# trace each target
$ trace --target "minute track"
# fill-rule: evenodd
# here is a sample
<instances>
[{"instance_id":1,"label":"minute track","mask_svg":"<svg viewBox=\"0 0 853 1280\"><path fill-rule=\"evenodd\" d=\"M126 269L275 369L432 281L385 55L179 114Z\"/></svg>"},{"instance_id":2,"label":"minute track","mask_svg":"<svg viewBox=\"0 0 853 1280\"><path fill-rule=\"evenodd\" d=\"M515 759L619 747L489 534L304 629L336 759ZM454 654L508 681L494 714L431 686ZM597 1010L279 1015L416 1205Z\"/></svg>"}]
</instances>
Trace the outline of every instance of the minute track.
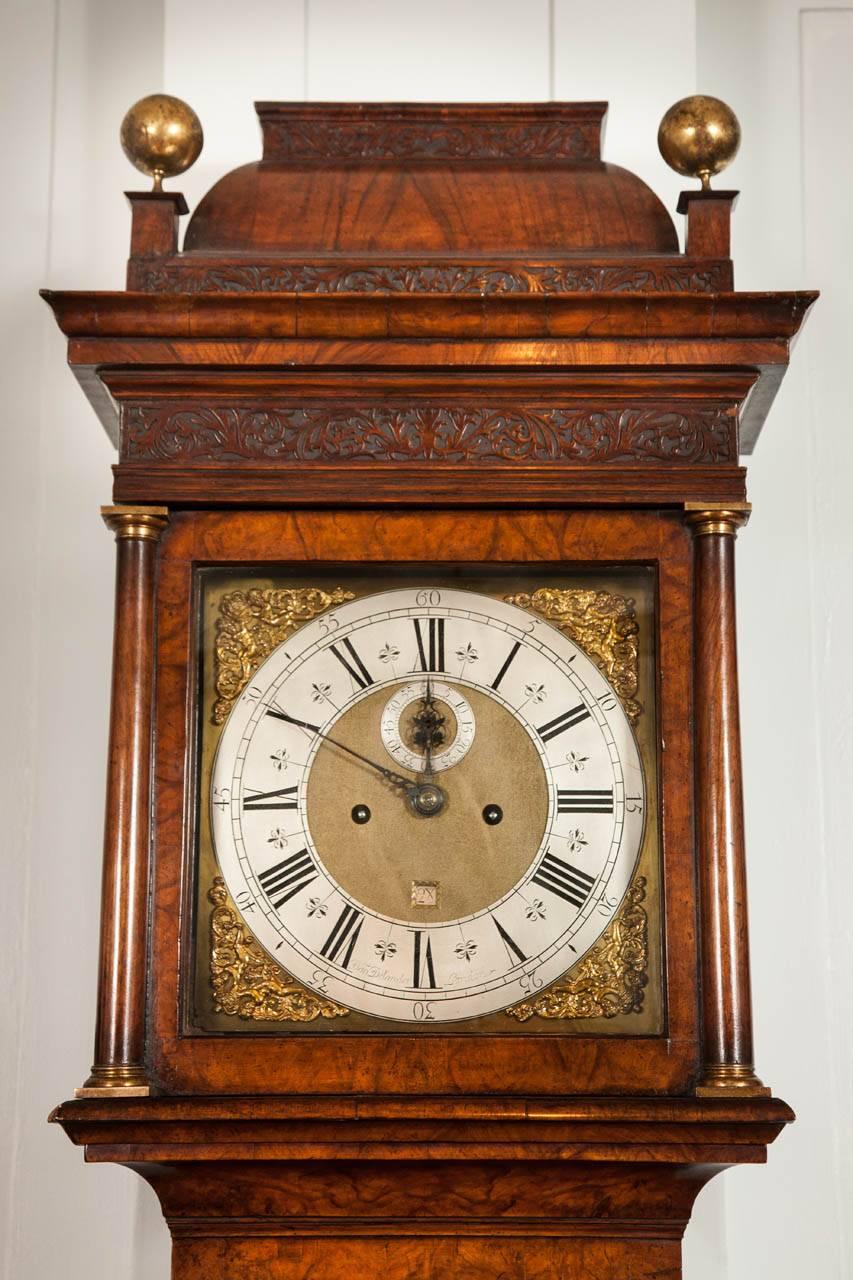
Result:
<instances>
[{"instance_id":1,"label":"minute track","mask_svg":"<svg viewBox=\"0 0 853 1280\"><path fill-rule=\"evenodd\" d=\"M625 814L622 796L644 794L631 733L601 674L569 640L544 622L535 627L520 609L486 598L445 588L427 611L407 588L335 608L333 634L312 623L287 637L287 660L260 668L252 678L262 697L242 703L235 772L216 781L241 796L246 777L263 801L284 788L273 769L292 770L286 781L297 785L304 833L293 837L292 849L307 849L321 877L274 909L291 884L261 904L258 875L283 871L290 849L271 857L275 815L249 811L232 832L240 851L238 866L252 871L253 895L265 910L254 935L280 965L310 987L315 970L323 973L323 994L371 1016L416 1022L473 1018L524 999L526 986L556 981L591 945L608 923L609 913L592 909L601 900L621 902L642 832L642 815ZM358 729L388 706L395 689L433 692L435 679L464 692L479 724L473 747L440 778L451 798L439 816L427 822L396 819L377 789L382 781L405 798L420 781L382 763L375 744L378 730ZM500 716L511 717L534 750L535 769L545 781L541 845L520 843L527 869L497 894L479 898L481 840L503 836L519 810L511 791L523 774L517 751L506 755ZM444 881L455 865L470 888L467 910L427 919L406 904L384 907L382 883L402 873L416 879ZM438 853L447 846L445 833L470 804L481 836L455 844L450 871L402 870L407 843L425 832ZM478 755L490 765L488 789L479 803L465 780ZM544 840L578 874L565 885L544 855ZM340 844L332 849L325 810L339 808L345 820ZM304 756L273 727L290 724L310 741ZM481 816L487 804L500 804L504 821L490 826ZM368 804L372 820L361 826L352 819L353 804ZM568 747L583 766L576 784L566 765ZM421 934L418 974L413 994L415 934ZM578 855L565 856L568 840L585 841ZM413 620L420 619L424 662L413 632ZM403 734L421 699L399 721ZM371 864L371 849L385 844L388 851ZM325 790L317 791L317 768L325 770ZM364 766L364 771L345 768L345 755ZM360 881L349 876L363 861L366 870ZM554 888L583 899L583 909ZM483 697L497 710L481 711ZM505 775L510 792L495 783Z\"/></svg>"}]
</instances>

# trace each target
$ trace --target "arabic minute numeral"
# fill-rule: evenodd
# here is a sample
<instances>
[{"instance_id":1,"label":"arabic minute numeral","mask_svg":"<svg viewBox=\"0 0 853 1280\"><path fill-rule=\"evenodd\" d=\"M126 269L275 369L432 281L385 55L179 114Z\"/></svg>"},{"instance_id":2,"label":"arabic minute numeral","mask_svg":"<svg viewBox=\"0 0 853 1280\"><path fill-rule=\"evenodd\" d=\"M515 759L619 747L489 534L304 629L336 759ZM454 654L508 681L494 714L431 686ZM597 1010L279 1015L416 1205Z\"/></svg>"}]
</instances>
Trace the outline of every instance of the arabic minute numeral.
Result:
<instances>
[{"instance_id":1,"label":"arabic minute numeral","mask_svg":"<svg viewBox=\"0 0 853 1280\"><path fill-rule=\"evenodd\" d=\"M243 914L256 910L256 904L248 890L244 890L235 896L234 900L236 905Z\"/></svg>"},{"instance_id":2,"label":"arabic minute numeral","mask_svg":"<svg viewBox=\"0 0 853 1280\"><path fill-rule=\"evenodd\" d=\"M224 811L228 806L230 802L230 788L214 788L212 804L221 811Z\"/></svg>"},{"instance_id":3,"label":"arabic minute numeral","mask_svg":"<svg viewBox=\"0 0 853 1280\"><path fill-rule=\"evenodd\" d=\"M599 901L597 909L599 915L606 916L610 916L618 905L618 898L614 895L609 895L603 894Z\"/></svg>"},{"instance_id":4,"label":"arabic minute numeral","mask_svg":"<svg viewBox=\"0 0 853 1280\"><path fill-rule=\"evenodd\" d=\"M418 607L434 607L439 605L441 601L441 595L440 591L434 590L420 590L416 596L416 603Z\"/></svg>"},{"instance_id":5,"label":"arabic minute numeral","mask_svg":"<svg viewBox=\"0 0 853 1280\"><path fill-rule=\"evenodd\" d=\"M615 696L611 691L599 696L597 700L600 707L606 712L610 712L616 708L617 701Z\"/></svg>"},{"instance_id":6,"label":"arabic minute numeral","mask_svg":"<svg viewBox=\"0 0 853 1280\"><path fill-rule=\"evenodd\" d=\"M418 1001L413 1004L413 1015L416 1020L421 1021L429 1021L436 1020L430 1003Z\"/></svg>"},{"instance_id":7,"label":"arabic minute numeral","mask_svg":"<svg viewBox=\"0 0 853 1280\"><path fill-rule=\"evenodd\" d=\"M519 980L519 984L522 990L526 994L530 994L542 988L543 982L536 968L526 974L522 974Z\"/></svg>"},{"instance_id":8,"label":"arabic minute numeral","mask_svg":"<svg viewBox=\"0 0 853 1280\"><path fill-rule=\"evenodd\" d=\"M643 813L643 802L641 796L637 795L635 796L627 796L625 800L625 808L628 813Z\"/></svg>"}]
</instances>

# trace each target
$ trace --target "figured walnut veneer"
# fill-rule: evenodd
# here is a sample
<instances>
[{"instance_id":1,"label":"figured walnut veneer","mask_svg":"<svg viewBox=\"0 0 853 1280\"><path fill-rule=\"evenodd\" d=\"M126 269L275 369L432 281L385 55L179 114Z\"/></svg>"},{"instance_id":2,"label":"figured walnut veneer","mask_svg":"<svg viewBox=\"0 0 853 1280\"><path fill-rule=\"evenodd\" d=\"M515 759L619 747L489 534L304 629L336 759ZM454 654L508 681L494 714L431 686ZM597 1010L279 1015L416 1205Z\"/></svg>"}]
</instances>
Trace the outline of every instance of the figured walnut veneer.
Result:
<instances>
[{"instance_id":1,"label":"figured walnut veneer","mask_svg":"<svg viewBox=\"0 0 853 1280\"><path fill-rule=\"evenodd\" d=\"M729 243L734 191L685 193L686 253L664 206L641 180L600 158L604 104L260 104L264 156L224 177L199 203L179 249L180 193L129 193L132 227L127 292L44 294L69 342L69 363L118 449L113 500L169 506L161 547L142 539L146 516L127 516L138 541L120 541L94 1090L113 1094L65 1103L52 1116L93 1160L134 1167L156 1190L173 1236L172 1280L331 1280L350 1275L461 1280L681 1280L681 1236L700 1187L727 1164L758 1162L792 1113L754 1075L752 1042L734 616L734 529L746 514L745 468L815 293L734 293ZM656 584L654 658L658 769L662 1011L661 1034L528 1033L524 1021L509 1034L343 1034L333 1009L282 1034L205 1032L192 1021L199 664L199 567L269 568L393 565L486 566L649 569ZM620 998L636 1002L643 992L631 963L642 929L641 904L632 902L603 962L626 968ZM221 903L222 995L232 994L233 918ZM586 998L565 982L562 1000Z\"/></svg>"}]
</instances>

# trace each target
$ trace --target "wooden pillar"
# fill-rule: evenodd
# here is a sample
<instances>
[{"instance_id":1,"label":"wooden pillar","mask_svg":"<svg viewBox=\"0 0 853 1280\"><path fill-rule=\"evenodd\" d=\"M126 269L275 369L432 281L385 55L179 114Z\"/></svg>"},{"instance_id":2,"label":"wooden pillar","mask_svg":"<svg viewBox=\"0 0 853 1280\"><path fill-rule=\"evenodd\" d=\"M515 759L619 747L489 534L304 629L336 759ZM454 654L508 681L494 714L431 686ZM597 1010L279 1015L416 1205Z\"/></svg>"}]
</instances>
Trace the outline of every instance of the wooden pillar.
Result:
<instances>
[{"instance_id":1,"label":"wooden pillar","mask_svg":"<svg viewBox=\"0 0 853 1280\"><path fill-rule=\"evenodd\" d=\"M93 1072L77 1096L145 1095L149 1091L144 1066L144 1039L148 886L149 868L151 756L155 621L154 606L157 544L168 522L167 508L117 506L101 508L104 521L115 533L117 548L116 593L102 897L97 1024Z\"/></svg>"},{"instance_id":2,"label":"wooden pillar","mask_svg":"<svg viewBox=\"0 0 853 1280\"><path fill-rule=\"evenodd\" d=\"M703 1071L696 1093L701 1096L770 1094L754 1073L749 960L745 853L735 620L734 544L738 528L747 522L750 508L687 503L687 517L695 539L695 668L694 675L697 847L699 864L704 1052Z\"/></svg>"}]
</instances>

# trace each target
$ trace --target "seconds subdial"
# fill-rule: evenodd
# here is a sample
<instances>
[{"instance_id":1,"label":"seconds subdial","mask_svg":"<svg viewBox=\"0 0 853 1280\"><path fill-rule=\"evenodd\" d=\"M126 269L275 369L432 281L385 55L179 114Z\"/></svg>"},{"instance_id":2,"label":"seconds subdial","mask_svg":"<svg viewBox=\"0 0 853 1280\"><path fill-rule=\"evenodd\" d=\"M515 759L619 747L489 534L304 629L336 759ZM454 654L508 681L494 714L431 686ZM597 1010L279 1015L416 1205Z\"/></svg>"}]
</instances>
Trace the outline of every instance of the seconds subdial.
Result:
<instances>
[{"instance_id":1,"label":"seconds subdial","mask_svg":"<svg viewBox=\"0 0 853 1280\"><path fill-rule=\"evenodd\" d=\"M391 758L400 766L417 773L424 770L425 752L418 740L418 715L422 709L427 690L425 680L407 684L396 691L386 704L382 713L380 727L382 741ZM468 700L459 690L441 681L431 681L429 693L436 710L442 718L443 743L431 753L431 773L437 773L456 765L465 757L474 742L476 727L474 713Z\"/></svg>"}]
</instances>

